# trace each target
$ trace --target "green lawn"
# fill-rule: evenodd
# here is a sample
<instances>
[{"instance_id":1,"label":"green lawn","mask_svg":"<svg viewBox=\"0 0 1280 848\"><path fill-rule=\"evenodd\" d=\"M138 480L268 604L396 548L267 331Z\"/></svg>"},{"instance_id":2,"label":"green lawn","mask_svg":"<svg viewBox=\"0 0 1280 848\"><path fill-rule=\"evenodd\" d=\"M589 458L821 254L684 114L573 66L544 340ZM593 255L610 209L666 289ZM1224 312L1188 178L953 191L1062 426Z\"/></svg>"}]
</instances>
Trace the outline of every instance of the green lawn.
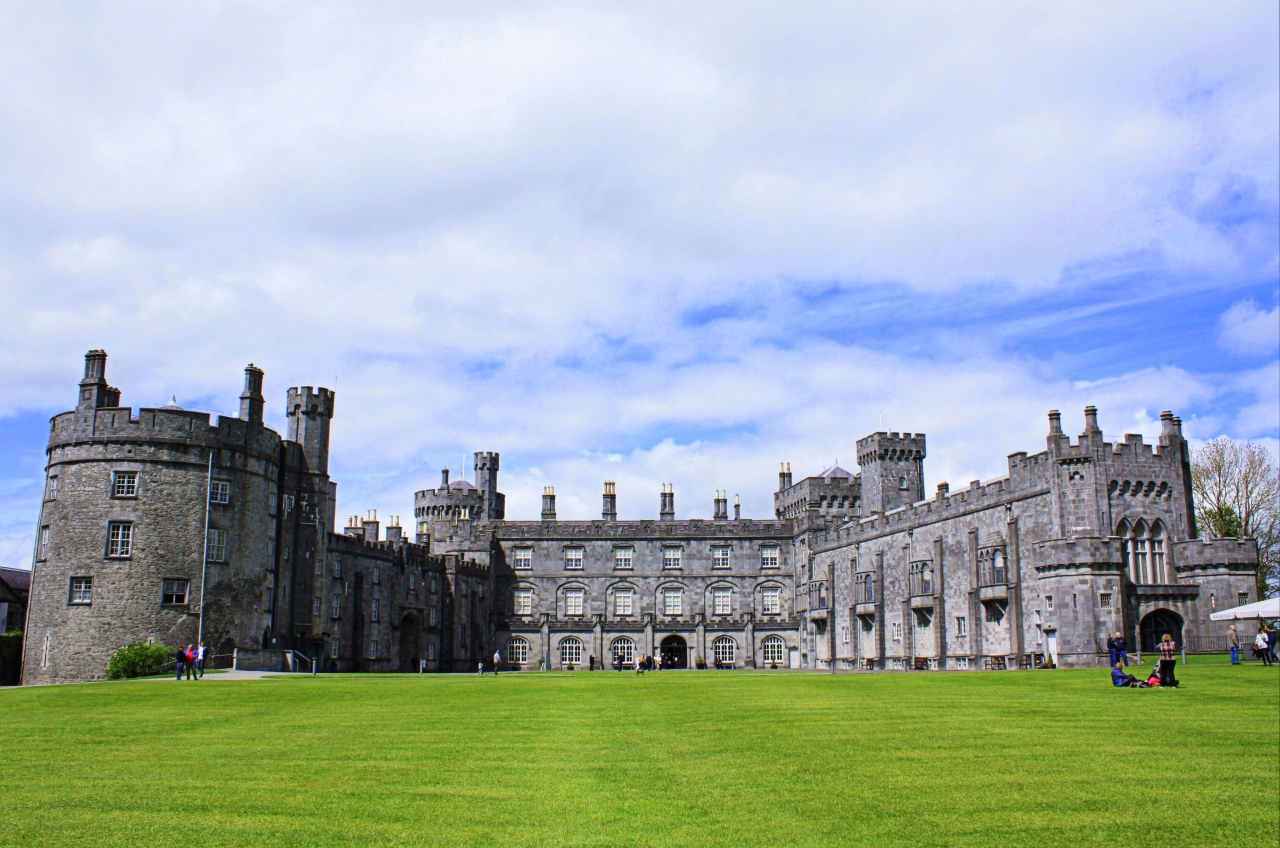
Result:
<instances>
[{"instance_id":1,"label":"green lawn","mask_svg":"<svg viewBox=\"0 0 1280 848\"><path fill-rule=\"evenodd\" d=\"M136 681L0 691L0 845L318 845L631 846L1026 845L1276 846L1280 841L1280 669L1194 663L1179 669L1183 690L1114 690L1105 670L854 675L766 672L571 673L488 676L341 676L253 681Z\"/></svg>"}]
</instances>

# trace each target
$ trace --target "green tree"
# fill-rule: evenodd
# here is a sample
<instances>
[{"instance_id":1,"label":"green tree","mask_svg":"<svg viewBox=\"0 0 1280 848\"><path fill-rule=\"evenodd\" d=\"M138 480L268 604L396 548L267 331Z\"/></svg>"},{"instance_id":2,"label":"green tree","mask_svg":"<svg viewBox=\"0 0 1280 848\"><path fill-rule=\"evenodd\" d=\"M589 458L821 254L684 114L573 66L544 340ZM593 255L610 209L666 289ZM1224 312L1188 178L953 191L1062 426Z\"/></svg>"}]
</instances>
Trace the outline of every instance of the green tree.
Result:
<instances>
[{"instance_id":1,"label":"green tree","mask_svg":"<svg viewBox=\"0 0 1280 848\"><path fill-rule=\"evenodd\" d=\"M1252 442L1236 442L1224 436L1207 443L1194 453L1192 464L1193 491L1197 524L1201 534L1211 538L1253 538L1258 542L1259 560L1257 579L1258 598L1268 597L1280 590L1280 468L1264 445Z\"/></svg>"}]
</instances>

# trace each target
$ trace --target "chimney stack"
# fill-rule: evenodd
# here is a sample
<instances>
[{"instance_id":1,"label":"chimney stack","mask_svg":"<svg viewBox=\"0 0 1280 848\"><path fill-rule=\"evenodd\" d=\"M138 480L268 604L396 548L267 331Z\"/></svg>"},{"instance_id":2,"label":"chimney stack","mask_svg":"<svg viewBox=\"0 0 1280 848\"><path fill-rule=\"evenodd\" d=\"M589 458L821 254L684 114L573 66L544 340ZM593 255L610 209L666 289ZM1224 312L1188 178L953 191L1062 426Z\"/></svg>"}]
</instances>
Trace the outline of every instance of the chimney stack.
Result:
<instances>
[{"instance_id":1,"label":"chimney stack","mask_svg":"<svg viewBox=\"0 0 1280 848\"><path fill-rule=\"evenodd\" d=\"M441 489L447 491L450 484L450 472L448 468L443 468L441 474Z\"/></svg>"},{"instance_id":2,"label":"chimney stack","mask_svg":"<svg viewBox=\"0 0 1280 848\"><path fill-rule=\"evenodd\" d=\"M738 494L735 494L734 505L734 521L740 520L740 500Z\"/></svg>"},{"instance_id":3,"label":"chimney stack","mask_svg":"<svg viewBox=\"0 0 1280 848\"><path fill-rule=\"evenodd\" d=\"M606 521L617 522L616 498L615 483L612 481L605 481L604 485L602 518Z\"/></svg>"},{"instance_id":4,"label":"chimney stack","mask_svg":"<svg viewBox=\"0 0 1280 848\"><path fill-rule=\"evenodd\" d=\"M377 518L376 510L372 510L362 523L363 529L363 536L365 541L374 542L379 541L380 522Z\"/></svg>"},{"instance_id":5,"label":"chimney stack","mask_svg":"<svg viewBox=\"0 0 1280 848\"><path fill-rule=\"evenodd\" d=\"M556 498L553 486L546 486L543 493L541 519L544 521L556 521Z\"/></svg>"},{"instance_id":6,"label":"chimney stack","mask_svg":"<svg viewBox=\"0 0 1280 848\"><path fill-rule=\"evenodd\" d=\"M714 520L727 520L728 516L727 511L727 493L717 490L715 495L713 507L714 509Z\"/></svg>"},{"instance_id":7,"label":"chimney stack","mask_svg":"<svg viewBox=\"0 0 1280 848\"><path fill-rule=\"evenodd\" d=\"M949 483L945 482L942 482L937 485L937 491L936 495L939 500L945 497L949 494Z\"/></svg>"},{"instance_id":8,"label":"chimney stack","mask_svg":"<svg viewBox=\"0 0 1280 848\"><path fill-rule=\"evenodd\" d=\"M263 385L263 370L250 363L245 369L245 383L244 390L240 398L241 403L239 418L254 423L262 423L263 419L264 399L262 391Z\"/></svg>"},{"instance_id":9,"label":"chimney stack","mask_svg":"<svg viewBox=\"0 0 1280 848\"><path fill-rule=\"evenodd\" d=\"M1051 436L1062 435L1061 414L1057 409L1049 411L1048 416L1050 428L1049 433Z\"/></svg>"},{"instance_id":10,"label":"chimney stack","mask_svg":"<svg viewBox=\"0 0 1280 848\"><path fill-rule=\"evenodd\" d=\"M671 521L675 519L674 500L674 492L672 484L663 484L660 496L660 521Z\"/></svg>"},{"instance_id":11,"label":"chimney stack","mask_svg":"<svg viewBox=\"0 0 1280 848\"><path fill-rule=\"evenodd\" d=\"M789 463L780 463L779 482L779 491L784 491L792 486L792 475Z\"/></svg>"},{"instance_id":12,"label":"chimney stack","mask_svg":"<svg viewBox=\"0 0 1280 848\"><path fill-rule=\"evenodd\" d=\"M1087 434L1100 433L1097 421L1097 410L1095 406L1090 405L1085 407L1084 413L1085 419L1085 430Z\"/></svg>"}]
</instances>

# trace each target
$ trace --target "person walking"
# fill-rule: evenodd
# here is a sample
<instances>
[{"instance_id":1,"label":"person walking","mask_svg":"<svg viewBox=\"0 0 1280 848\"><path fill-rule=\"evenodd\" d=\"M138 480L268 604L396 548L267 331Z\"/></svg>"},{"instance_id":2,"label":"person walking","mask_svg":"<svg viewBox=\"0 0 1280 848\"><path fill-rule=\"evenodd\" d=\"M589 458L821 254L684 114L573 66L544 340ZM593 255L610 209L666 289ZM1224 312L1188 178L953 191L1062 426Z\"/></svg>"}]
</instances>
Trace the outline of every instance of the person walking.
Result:
<instances>
[{"instance_id":1,"label":"person walking","mask_svg":"<svg viewBox=\"0 0 1280 848\"><path fill-rule=\"evenodd\" d=\"M496 649L493 656L494 671L495 677L498 673L498 667L501 661L500 652Z\"/></svg>"},{"instance_id":2,"label":"person walking","mask_svg":"<svg viewBox=\"0 0 1280 848\"><path fill-rule=\"evenodd\" d=\"M1176 664L1177 646L1169 634L1164 634L1158 647L1160 656L1159 665L1160 684L1162 688L1179 686L1174 674L1174 668Z\"/></svg>"},{"instance_id":3,"label":"person walking","mask_svg":"<svg viewBox=\"0 0 1280 848\"><path fill-rule=\"evenodd\" d=\"M198 674L198 678L202 679L205 671L206 655L206 647L204 643L200 643L196 652L196 659Z\"/></svg>"},{"instance_id":4,"label":"person walking","mask_svg":"<svg viewBox=\"0 0 1280 848\"><path fill-rule=\"evenodd\" d=\"M1116 644L1119 633L1108 635L1106 644L1109 654L1109 663L1114 668L1118 662L1118 650Z\"/></svg>"},{"instance_id":5,"label":"person walking","mask_svg":"<svg viewBox=\"0 0 1280 848\"><path fill-rule=\"evenodd\" d=\"M1271 662L1274 663L1280 660L1276 653L1277 631L1273 625L1268 624L1266 627L1266 638L1268 646L1268 652Z\"/></svg>"},{"instance_id":6,"label":"person walking","mask_svg":"<svg viewBox=\"0 0 1280 848\"><path fill-rule=\"evenodd\" d=\"M478 662L478 674L483 676L484 670L484 664L482 660Z\"/></svg>"},{"instance_id":7,"label":"person walking","mask_svg":"<svg viewBox=\"0 0 1280 848\"><path fill-rule=\"evenodd\" d=\"M1239 665L1240 638L1235 625L1229 626L1228 641L1230 649L1231 665Z\"/></svg>"},{"instance_id":8,"label":"person walking","mask_svg":"<svg viewBox=\"0 0 1280 848\"><path fill-rule=\"evenodd\" d=\"M1127 640L1120 632L1116 632L1116 643L1118 659L1122 664L1126 666L1130 664L1127 654Z\"/></svg>"},{"instance_id":9,"label":"person walking","mask_svg":"<svg viewBox=\"0 0 1280 848\"><path fill-rule=\"evenodd\" d=\"M175 656L177 671L176 680L182 680L186 662L186 649L180 646L175 652Z\"/></svg>"},{"instance_id":10,"label":"person walking","mask_svg":"<svg viewBox=\"0 0 1280 848\"><path fill-rule=\"evenodd\" d=\"M186 651L186 671L188 680L192 680L196 679L196 659L197 657L194 645L188 645Z\"/></svg>"},{"instance_id":11,"label":"person walking","mask_svg":"<svg viewBox=\"0 0 1280 848\"><path fill-rule=\"evenodd\" d=\"M1270 655L1270 647L1267 640L1267 635L1265 627L1260 627L1254 642L1254 652L1257 657L1263 661L1264 665L1272 665L1272 661Z\"/></svg>"}]
</instances>

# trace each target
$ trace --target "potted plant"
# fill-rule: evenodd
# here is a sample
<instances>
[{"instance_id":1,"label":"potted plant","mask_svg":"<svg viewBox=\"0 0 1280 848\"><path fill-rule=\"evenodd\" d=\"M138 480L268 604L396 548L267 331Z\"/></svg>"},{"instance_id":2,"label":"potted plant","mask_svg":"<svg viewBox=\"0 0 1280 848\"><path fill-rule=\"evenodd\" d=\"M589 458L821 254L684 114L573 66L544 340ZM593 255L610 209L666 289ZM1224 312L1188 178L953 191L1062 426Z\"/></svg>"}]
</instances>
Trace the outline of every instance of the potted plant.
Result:
<instances>
[{"instance_id":1,"label":"potted plant","mask_svg":"<svg viewBox=\"0 0 1280 848\"><path fill-rule=\"evenodd\" d=\"M571 672L574 670L574 664L571 662L567 664L567 670Z\"/></svg>"},{"instance_id":2,"label":"potted plant","mask_svg":"<svg viewBox=\"0 0 1280 848\"><path fill-rule=\"evenodd\" d=\"M701 655L697 655L695 662L696 668L699 670L705 670L707 667L706 663L704 659Z\"/></svg>"},{"instance_id":3,"label":"potted plant","mask_svg":"<svg viewBox=\"0 0 1280 848\"><path fill-rule=\"evenodd\" d=\"M771 660L770 666L771 670L776 670L777 668L777 664L776 660L772 661Z\"/></svg>"}]
</instances>

